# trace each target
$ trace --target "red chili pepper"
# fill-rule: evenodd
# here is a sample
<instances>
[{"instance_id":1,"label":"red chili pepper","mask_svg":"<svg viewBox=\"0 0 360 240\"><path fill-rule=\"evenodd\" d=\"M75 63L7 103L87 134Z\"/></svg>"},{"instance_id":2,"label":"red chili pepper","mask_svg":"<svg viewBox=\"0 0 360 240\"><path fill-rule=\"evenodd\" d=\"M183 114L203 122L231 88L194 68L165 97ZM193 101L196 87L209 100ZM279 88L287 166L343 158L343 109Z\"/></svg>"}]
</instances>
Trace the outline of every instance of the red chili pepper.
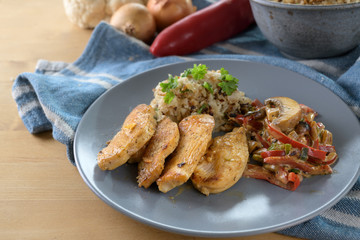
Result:
<instances>
[{"instance_id":1,"label":"red chili pepper","mask_svg":"<svg viewBox=\"0 0 360 240\"><path fill-rule=\"evenodd\" d=\"M250 5L249 0L221 0L186 17L178 21L161 31L155 39L150 48L150 52L157 57L172 55L186 55L198 51L215 43L221 41L223 41L243 31L255 22Z\"/></svg>"},{"instance_id":2,"label":"red chili pepper","mask_svg":"<svg viewBox=\"0 0 360 240\"><path fill-rule=\"evenodd\" d=\"M272 136L278 140L283 143L288 143L292 145L293 147L301 149L304 148L309 148L308 155L321 160L325 160L326 156L326 152L318 149L313 148L307 145L294 140L287 136L271 124L269 124L268 127L268 131Z\"/></svg>"}]
</instances>

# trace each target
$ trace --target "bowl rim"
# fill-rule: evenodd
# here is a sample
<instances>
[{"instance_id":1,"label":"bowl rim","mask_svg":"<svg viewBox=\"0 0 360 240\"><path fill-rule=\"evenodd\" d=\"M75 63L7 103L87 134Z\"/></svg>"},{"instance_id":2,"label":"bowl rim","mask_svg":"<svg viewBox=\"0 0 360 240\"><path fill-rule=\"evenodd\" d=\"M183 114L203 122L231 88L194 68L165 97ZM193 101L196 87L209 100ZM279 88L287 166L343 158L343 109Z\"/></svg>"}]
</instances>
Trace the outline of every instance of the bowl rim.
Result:
<instances>
[{"instance_id":1,"label":"bowl rim","mask_svg":"<svg viewBox=\"0 0 360 240\"><path fill-rule=\"evenodd\" d=\"M345 9L360 8L360 2L350 3L339 4L321 5L306 5L296 4L277 2L269 0L250 0L250 2L254 2L258 4L276 8L292 9L297 10L334 10Z\"/></svg>"}]
</instances>

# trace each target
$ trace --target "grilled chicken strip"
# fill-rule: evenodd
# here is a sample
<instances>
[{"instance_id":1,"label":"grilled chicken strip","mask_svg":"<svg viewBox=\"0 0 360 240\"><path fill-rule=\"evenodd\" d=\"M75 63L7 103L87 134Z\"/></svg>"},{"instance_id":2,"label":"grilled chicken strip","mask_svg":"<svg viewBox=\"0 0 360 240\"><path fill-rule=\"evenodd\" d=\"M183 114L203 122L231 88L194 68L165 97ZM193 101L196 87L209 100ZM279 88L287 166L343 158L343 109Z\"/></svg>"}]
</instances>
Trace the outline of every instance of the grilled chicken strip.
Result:
<instances>
[{"instance_id":1,"label":"grilled chicken strip","mask_svg":"<svg viewBox=\"0 0 360 240\"><path fill-rule=\"evenodd\" d=\"M97 157L98 165L102 170L112 170L118 167L127 162L130 157L137 152L148 142L155 132L156 127L157 123L154 117L155 115L154 109L150 106L144 104L140 104L135 108L132 111L126 118L121 129L113 138L107 146L99 152Z\"/></svg>"},{"instance_id":2,"label":"grilled chicken strip","mask_svg":"<svg viewBox=\"0 0 360 240\"><path fill-rule=\"evenodd\" d=\"M241 127L242 128L235 128L233 131L221 136L214 138L213 142L206 153L197 166L191 178L193 185L201 192L206 195L213 193L219 193L228 189L234 185L241 177L245 169L249 155L245 128Z\"/></svg>"},{"instance_id":3,"label":"grilled chicken strip","mask_svg":"<svg viewBox=\"0 0 360 240\"><path fill-rule=\"evenodd\" d=\"M180 135L177 124L167 117L164 117L158 124L154 135L149 142L147 146L144 154L142 159L139 163L138 168L139 171L138 176L138 185L147 188L154 182L159 178L164 168L165 158L167 157L174 151L178 144Z\"/></svg>"},{"instance_id":4,"label":"grilled chicken strip","mask_svg":"<svg viewBox=\"0 0 360 240\"><path fill-rule=\"evenodd\" d=\"M178 186L183 184L189 179L201 158L205 153L208 147L212 137L212 132L215 125L215 122L213 117L207 114L202 114L198 115L192 115L183 119L179 124L180 138L178 146L172 156L170 160L166 162L162 176L157 180L157 184L160 191L165 193Z\"/></svg>"},{"instance_id":5,"label":"grilled chicken strip","mask_svg":"<svg viewBox=\"0 0 360 240\"><path fill-rule=\"evenodd\" d=\"M140 162L141 161L146 149L147 145L146 143L141 149L132 155L130 157L127 162L127 163L131 164L135 164Z\"/></svg>"}]
</instances>

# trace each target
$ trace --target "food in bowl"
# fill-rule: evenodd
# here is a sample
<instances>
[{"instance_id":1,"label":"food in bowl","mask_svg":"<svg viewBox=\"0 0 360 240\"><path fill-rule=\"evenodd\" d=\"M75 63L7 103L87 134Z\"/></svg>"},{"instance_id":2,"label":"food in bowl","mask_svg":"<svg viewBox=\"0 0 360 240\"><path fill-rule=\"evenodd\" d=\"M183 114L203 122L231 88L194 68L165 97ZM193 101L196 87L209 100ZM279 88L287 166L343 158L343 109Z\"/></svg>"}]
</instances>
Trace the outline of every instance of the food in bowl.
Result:
<instances>
[{"instance_id":1,"label":"food in bowl","mask_svg":"<svg viewBox=\"0 0 360 240\"><path fill-rule=\"evenodd\" d=\"M345 54L360 45L360 2L344 4L305 4L306 3L315 3L310 0L303 0L304 4L289 4L268 0L250 0L253 14L258 27L269 42L279 49L281 53L287 57L301 59L313 59L333 57ZM297 3L298 0L284 0L287 1L293 1ZM328 0L329 3L333 0Z\"/></svg>"},{"instance_id":2,"label":"food in bowl","mask_svg":"<svg viewBox=\"0 0 360 240\"><path fill-rule=\"evenodd\" d=\"M140 104L127 116L121 129L105 147L98 153L98 165L103 170L112 170L127 162L138 163L138 186L147 188L156 183L160 191L165 193L185 183L190 180L196 189L206 195L222 192L230 188L243 177L262 179L282 188L293 191L297 189L304 178L316 175L332 174L332 166L338 158L335 148L332 144L333 138L331 132L326 129L324 124L315 121L316 111L287 97L269 97L263 103L256 99L252 100L237 88L239 80L224 69L210 70L204 65L200 64L186 70L178 76L169 75L169 78L159 83L154 90L154 98L149 105ZM220 136L214 137L213 132L224 131ZM138 162L131 160L136 155ZM233 94L235 99L229 99ZM213 108L221 109L215 112Z\"/></svg>"},{"instance_id":3,"label":"food in bowl","mask_svg":"<svg viewBox=\"0 0 360 240\"><path fill-rule=\"evenodd\" d=\"M360 0L274 0L272 1L277 2L291 4L310 5L327 5L342 4L355 3L359 3L360 1Z\"/></svg>"}]
</instances>

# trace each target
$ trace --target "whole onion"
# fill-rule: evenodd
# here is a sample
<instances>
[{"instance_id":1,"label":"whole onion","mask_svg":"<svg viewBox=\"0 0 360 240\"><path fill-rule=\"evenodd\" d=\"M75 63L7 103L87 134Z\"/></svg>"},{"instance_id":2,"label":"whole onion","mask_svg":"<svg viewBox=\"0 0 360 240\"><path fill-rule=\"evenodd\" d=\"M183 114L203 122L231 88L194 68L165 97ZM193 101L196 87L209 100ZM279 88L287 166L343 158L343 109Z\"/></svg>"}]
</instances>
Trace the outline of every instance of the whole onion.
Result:
<instances>
[{"instance_id":1,"label":"whole onion","mask_svg":"<svg viewBox=\"0 0 360 240\"><path fill-rule=\"evenodd\" d=\"M127 3L119 8L112 16L110 20L110 25L111 25L127 34L145 42L150 42L155 35L156 31L156 24L154 18L150 12L148 11L147 7L142 4L136 3Z\"/></svg>"},{"instance_id":2,"label":"whole onion","mask_svg":"<svg viewBox=\"0 0 360 240\"><path fill-rule=\"evenodd\" d=\"M155 17L156 24L158 31L160 31L179 20L192 13L196 11L196 7L192 5L192 0L148 0L147 7L152 15Z\"/></svg>"}]
</instances>

